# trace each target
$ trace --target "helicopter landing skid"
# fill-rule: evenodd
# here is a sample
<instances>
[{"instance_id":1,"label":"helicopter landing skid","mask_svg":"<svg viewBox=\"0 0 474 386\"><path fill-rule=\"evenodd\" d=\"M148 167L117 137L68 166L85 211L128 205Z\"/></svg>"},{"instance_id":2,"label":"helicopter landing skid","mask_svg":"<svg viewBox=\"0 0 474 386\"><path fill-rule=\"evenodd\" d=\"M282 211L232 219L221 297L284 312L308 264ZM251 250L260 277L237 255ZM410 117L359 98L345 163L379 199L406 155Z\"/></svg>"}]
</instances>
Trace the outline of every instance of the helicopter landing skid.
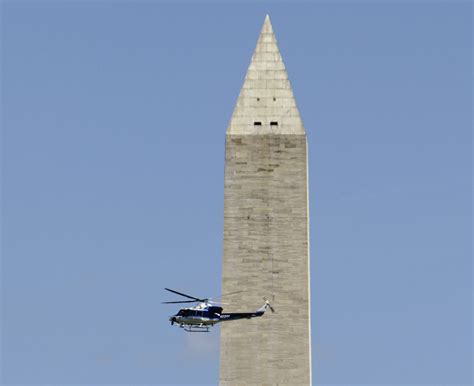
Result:
<instances>
[{"instance_id":1,"label":"helicopter landing skid","mask_svg":"<svg viewBox=\"0 0 474 386\"><path fill-rule=\"evenodd\" d=\"M190 332L209 332L209 326L203 325L181 325L180 327L184 329L185 331Z\"/></svg>"}]
</instances>

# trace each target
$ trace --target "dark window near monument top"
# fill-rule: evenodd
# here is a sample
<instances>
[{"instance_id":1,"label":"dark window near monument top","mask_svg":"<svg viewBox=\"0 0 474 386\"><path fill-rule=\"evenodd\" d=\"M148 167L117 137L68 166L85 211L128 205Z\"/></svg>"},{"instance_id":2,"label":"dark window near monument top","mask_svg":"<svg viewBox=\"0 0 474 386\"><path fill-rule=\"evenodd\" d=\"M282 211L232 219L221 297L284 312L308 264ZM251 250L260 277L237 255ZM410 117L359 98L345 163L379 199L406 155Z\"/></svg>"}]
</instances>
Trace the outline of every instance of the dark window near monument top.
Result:
<instances>
[{"instance_id":1,"label":"dark window near monument top","mask_svg":"<svg viewBox=\"0 0 474 386\"><path fill-rule=\"evenodd\" d=\"M273 97L273 101L276 101L276 97Z\"/></svg>"},{"instance_id":2,"label":"dark window near monument top","mask_svg":"<svg viewBox=\"0 0 474 386\"><path fill-rule=\"evenodd\" d=\"M271 124L269 125L274 126L278 126L278 122L277 121L273 121L269 123Z\"/></svg>"},{"instance_id":3,"label":"dark window near monument top","mask_svg":"<svg viewBox=\"0 0 474 386\"><path fill-rule=\"evenodd\" d=\"M262 123L258 121L255 121L254 124L256 126L262 126Z\"/></svg>"}]
</instances>

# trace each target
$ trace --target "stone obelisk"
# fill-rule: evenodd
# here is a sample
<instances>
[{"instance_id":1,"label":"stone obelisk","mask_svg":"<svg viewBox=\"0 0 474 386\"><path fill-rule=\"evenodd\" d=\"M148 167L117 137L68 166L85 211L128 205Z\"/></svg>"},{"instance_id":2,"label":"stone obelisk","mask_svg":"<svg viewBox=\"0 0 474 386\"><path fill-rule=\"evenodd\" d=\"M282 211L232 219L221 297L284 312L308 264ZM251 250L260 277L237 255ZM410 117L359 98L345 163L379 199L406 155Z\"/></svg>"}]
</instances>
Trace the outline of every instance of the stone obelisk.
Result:
<instances>
[{"instance_id":1,"label":"stone obelisk","mask_svg":"<svg viewBox=\"0 0 474 386\"><path fill-rule=\"evenodd\" d=\"M251 311L263 305L262 297L267 297L275 308L275 313L268 312L260 318L226 322L221 324L220 385L311 385L310 285L307 144L305 132L270 21L267 14L226 134L223 266L222 293L244 291L231 296L232 306L226 306L226 311Z\"/></svg>"}]
</instances>

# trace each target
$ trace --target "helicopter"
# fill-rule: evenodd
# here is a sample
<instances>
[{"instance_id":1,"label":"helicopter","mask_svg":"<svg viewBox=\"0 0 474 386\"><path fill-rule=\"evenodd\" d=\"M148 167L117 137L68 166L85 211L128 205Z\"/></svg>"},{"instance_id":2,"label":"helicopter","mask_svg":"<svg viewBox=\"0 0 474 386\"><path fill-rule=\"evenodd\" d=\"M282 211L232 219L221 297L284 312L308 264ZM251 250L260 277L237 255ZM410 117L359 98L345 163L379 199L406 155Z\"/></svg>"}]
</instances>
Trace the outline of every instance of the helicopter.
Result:
<instances>
[{"instance_id":1,"label":"helicopter","mask_svg":"<svg viewBox=\"0 0 474 386\"><path fill-rule=\"evenodd\" d=\"M164 289L168 291L192 300L172 301L161 303L164 304L191 303L199 303L194 307L180 309L177 314L170 316L169 319L172 325L176 324L181 328L188 332L209 332L209 329L218 323L227 321L243 319L249 319L262 316L268 308L273 312L275 311L266 298L264 298L265 304L253 312L227 313L223 313L223 308L219 306L215 306L216 303L209 298L199 298L182 293L168 288ZM234 294L242 291L230 293L222 296Z\"/></svg>"}]
</instances>

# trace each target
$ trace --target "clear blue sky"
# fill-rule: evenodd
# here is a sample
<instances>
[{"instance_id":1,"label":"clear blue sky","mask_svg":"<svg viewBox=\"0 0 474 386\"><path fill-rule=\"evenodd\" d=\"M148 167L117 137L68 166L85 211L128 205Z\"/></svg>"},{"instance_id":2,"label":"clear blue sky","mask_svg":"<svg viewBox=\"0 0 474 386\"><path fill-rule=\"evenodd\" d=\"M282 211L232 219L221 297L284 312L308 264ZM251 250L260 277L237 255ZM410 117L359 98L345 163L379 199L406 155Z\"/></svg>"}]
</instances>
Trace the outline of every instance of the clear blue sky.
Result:
<instances>
[{"instance_id":1,"label":"clear blue sky","mask_svg":"<svg viewBox=\"0 0 474 386\"><path fill-rule=\"evenodd\" d=\"M162 287L170 287L201 296L219 295L222 245L224 145L225 131L266 12L270 14L307 132L309 142L312 282L313 373L315 385L345 384L354 385L456 385L472 383L472 227L471 223L472 69L472 3L455 1L434 2L216 2L2 1L2 379L5 384L216 384L218 380L219 328L208 334L186 334L166 320L177 308L159 302L173 299Z\"/></svg>"}]
</instances>

